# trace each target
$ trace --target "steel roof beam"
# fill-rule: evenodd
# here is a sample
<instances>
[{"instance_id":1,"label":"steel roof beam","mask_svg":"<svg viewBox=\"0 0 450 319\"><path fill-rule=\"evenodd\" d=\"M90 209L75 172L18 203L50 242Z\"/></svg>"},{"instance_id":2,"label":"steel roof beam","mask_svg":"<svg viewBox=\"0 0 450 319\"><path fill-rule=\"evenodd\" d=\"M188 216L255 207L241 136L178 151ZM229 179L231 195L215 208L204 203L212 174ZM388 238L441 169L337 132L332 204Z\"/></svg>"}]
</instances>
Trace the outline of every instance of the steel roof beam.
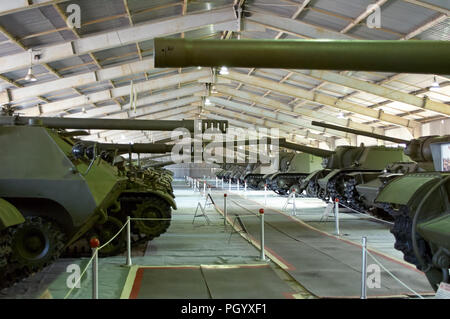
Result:
<instances>
[{"instance_id":1,"label":"steel roof beam","mask_svg":"<svg viewBox=\"0 0 450 319\"><path fill-rule=\"evenodd\" d=\"M267 14L252 12L251 16L245 18L246 21L250 21L280 32L282 32L299 37L309 39L311 38L318 39L324 38L329 39L345 39L350 40L358 38L351 36L306 23L301 21L274 15L269 12Z\"/></svg>"},{"instance_id":2,"label":"steel roof beam","mask_svg":"<svg viewBox=\"0 0 450 319\"><path fill-rule=\"evenodd\" d=\"M447 15L450 15L450 10L447 9L442 7L421 1L417 0L404 0L402 1L406 2L432 10L433 10L444 13Z\"/></svg>"},{"instance_id":3,"label":"steel roof beam","mask_svg":"<svg viewBox=\"0 0 450 319\"><path fill-rule=\"evenodd\" d=\"M41 48L41 58L38 63L48 63L80 55L122 46L137 42L141 42L155 38L189 31L204 27L213 24L236 21L235 10L231 6L229 7L197 13L191 13L184 16L179 16L160 21L145 23L123 29L88 36L74 40ZM0 57L0 73L4 73L29 67L29 53L25 52L4 57Z\"/></svg>"},{"instance_id":4,"label":"steel roof beam","mask_svg":"<svg viewBox=\"0 0 450 319\"><path fill-rule=\"evenodd\" d=\"M58 101L40 105L39 107L34 107L21 110L21 113L26 114L26 116L38 116L44 114L59 112L86 105L109 100L120 97L129 95L131 91L131 85L124 86L97 92L83 96ZM210 75L210 71L205 70L179 74L165 77L163 81L160 78L141 82L134 84L134 88L138 94L139 93L162 89L184 83L192 82Z\"/></svg>"},{"instance_id":5,"label":"steel roof beam","mask_svg":"<svg viewBox=\"0 0 450 319\"><path fill-rule=\"evenodd\" d=\"M399 91L395 89L388 88L352 77L329 71L313 70L308 73L296 73L298 74L307 76L318 80L322 80L331 83L337 84L346 87L355 89L359 91L368 93L391 100L411 105L422 109L431 111L446 115L450 115L450 108L447 104L426 98L426 99L416 96L412 94Z\"/></svg>"},{"instance_id":6,"label":"steel roof beam","mask_svg":"<svg viewBox=\"0 0 450 319\"><path fill-rule=\"evenodd\" d=\"M19 12L34 8L50 5L56 4L69 1L70 0L32 0L34 1L26 0L5 0L0 2L0 16Z\"/></svg>"},{"instance_id":7,"label":"steel roof beam","mask_svg":"<svg viewBox=\"0 0 450 319\"><path fill-rule=\"evenodd\" d=\"M312 122L301 119L293 117L292 114L284 114L279 112L269 111L263 109L259 107L247 105L235 102L220 98L215 97L211 97L210 100L211 102L233 109L237 111L245 112L256 116L260 116L280 122L290 124L295 127L302 127L314 130L343 138L347 138L349 134L344 132L340 132L335 130L317 129L319 128L310 124Z\"/></svg>"},{"instance_id":8,"label":"steel roof beam","mask_svg":"<svg viewBox=\"0 0 450 319\"><path fill-rule=\"evenodd\" d=\"M367 125L356 122L350 120L342 119L337 118L324 112L310 110L300 107L295 108L275 100L240 90L235 89L225 86L216 86L216 89L221 93L233 96L233 97L243 99L257 103L261 105L265 105L270 107L276 110L278 109L291 112L295 112L299 115L307 117L314 119L318 119L323 120L330 123L334 123L341 126L362 130L370 132L378 132L378 134L384 134L384 130L380 129Z\"/></svg>"},{"instance_id":9,"label":"steel roof beam","mask_svg":"<svg viewBox=\"0 0 450 319\"><path fill-rule=\"evenodd\" d=\"M230 125L233 125L241 128L248 129L252 129L256 131L262 128L268 129L273 128L279 129L279 132L285 134L285 136L292 135L294 131L285 131L292 127L288 125L281 125L277 123L266 120L257 119L253 117L247 116L242 116L236 112L230 111L216 107L212 106L205 107L210 113L204 115L207 117L218 120L228 120ZM307 131L306 133L300 132L295 132L294 134L301 137L302 143L312 143L308 139L312 139L318 141L322 141L326 142L332 139L321 135L317 135ZM239 120L234 119L238 116Z\"/></svg>"},{"instance_id":10,"label":"steel roof beam","mask_svg":"<svg viewBox=\"0 0 450 319\"><path fill-rule=\"evenodd\" d=\"M204 91L204 86L200 85L193 85L174 90L152 95L146 97L140 98L136 101L136 112L131 108L130 103L128 103L122 106L118 106L115 104L111 104L106 106L98 107L84 111L80 111L66 116L69 117L81 117L85 118L92 117L104 116L108 114L125 110L129 113L130 117L136 116L136 114L142 113L150 110L150 108L155 108L154 104L165 101L169 101L174 99L183 97L190 96L199 92ZM200 97L196 97L195 102L200 101Z\"/></svg>"},{"instance_id":11,"label":"steel roof beam","mask_svg":"<svg viewBox=\"0 0 450 319\"><path fill-rule=\"evenodd\" d=\"M398 116L386 113L381 110L376 110L361 106L357 104L345 101L341 99L328 95L316 92L310 92L301 88L279 83L275 81L259 77L243 74L233 71L229 71L229 74L219 75L223 77L256 87L260 87L280 93L288 96L295 97L317 103L359 114L368 117L389 123L410 128L416 128L422 125L418 122L402 118Z\"/></svg>"},{"instance_id":12,"label":"steel roof beam","mask_svg":"<svg viewBox=\"0 0 450 319\"><path fill-rule=\"evenodd\" d=\"M232 110L227 113L228 118L237 118L241 119L246 118L248 122L254 121L259 124L284 130L286 126L298 130L304 127L297 120L285 115L275 113L275 112L266 111L253 107L247 106L223 99L215 98L210 98L211 102L224 106ZM310 133L310 137L322 141L328 142L330 138L318 134ZM317 131L325 132L325 130L318 129L310 124L308 126ZM204 106L203 109L211 110L211 106ZM238 113L235 112L245 112L249 115ZM220 108L216 106L216 111L219 112ZM343 134L340 131L339 133L346 136L350 134ZM260 116L264 118L254 117L256 116ZM268 121L270 121L270 125L267 125ZM331 131L328 129L327 133Z\"/></svg>"}]
</instances>

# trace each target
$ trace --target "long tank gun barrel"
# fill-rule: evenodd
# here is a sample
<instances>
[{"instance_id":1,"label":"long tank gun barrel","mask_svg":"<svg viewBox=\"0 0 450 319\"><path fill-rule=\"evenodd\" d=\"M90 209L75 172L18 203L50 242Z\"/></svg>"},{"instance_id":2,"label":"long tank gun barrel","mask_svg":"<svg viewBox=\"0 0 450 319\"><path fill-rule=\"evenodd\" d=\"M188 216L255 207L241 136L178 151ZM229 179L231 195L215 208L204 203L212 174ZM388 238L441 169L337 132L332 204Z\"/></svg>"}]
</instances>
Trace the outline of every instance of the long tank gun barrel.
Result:
<instances>
[{"instance_id":1,"label":"long tank gun barrel","mask_svg":"<svg viewBox=\"0 0 450 319\"><path fill-rule=\"evenodd\" d=\"M117 151L118 154L133 153L157 153L155 154L163 153L168 153L172 151L173 145L164 144L160 143L156 144L152 143L147 143L125 144L117 144L101 143L97 143L98 150L113 151Z\"/></svg>"},{"instance_id":2,"label":"long tank gun barrel","mask_svg":"<svg viewBox=\"0 0 450 319\"><path fill-rule=\"evenodd\" d=\"M228 121L212 120L143 120L121 119L96 119L41 117L0 116L0 125L30 125L43 126L48 128L61 129L89 129L112 130L141 130L164 131L171 131L180 128L184 128L192 132L196 130L196 124L198 130L203 132L209 128L218 128L220 132L225 133L228 127Z\"/></svg>"},{"instance_id":3,"label":"long tank gun barrel","mask_svg":"<svg viewBox=\"0 0 450 319\"><path fill-rule=\"evenodd\" d=\"M411 141L378 134L349 128L334 125L321 122L313 121L311 123L312 125L331 129L350 133L358 135L360 135L391 142L399 144L407 144Z\"/></svg>"},{"instance_id":4,"label":"long tank gun barrel","mask_svg":"<svg viewBox=\"0 0 450 319\"><path fill-rule=\"evenodd\" d=\"M404 73L444 74L450 74L450 41L442 41L410 40L406 41L392 40L246 40L189 39L156 38L154 42L155 46L155 67L159 68L172 67L218 67L222 66L233 67L273 68L294 69L317 69L351 71L370 71Z\"/></svg>"},{"instance_id":5,"label":"long tank gun barrel","mask_svg":"<svg viewBox=\"0 0 450 319\"><path fill-rule=\"evenodd\" d=\"M328 157L334 154L334 152L332 151L327 150L319 148L316 148L298 144L287 142L280 142L280 147L288 148L289 149L306 153L321 157Z\"/></svg>"},{"instance_id":6,"label":"long tank gun barrel","mask_svg":"<svg viewBox=\"0 0 450 319\"><path fill-rule=\"evenodd\" d=\"M163 162L159 161L161 162L152 163L148 165L147 164L145 168L159 168L167 166L174 164L177 164L173 161L165 161Z\"/></svg>"}]
</instances>

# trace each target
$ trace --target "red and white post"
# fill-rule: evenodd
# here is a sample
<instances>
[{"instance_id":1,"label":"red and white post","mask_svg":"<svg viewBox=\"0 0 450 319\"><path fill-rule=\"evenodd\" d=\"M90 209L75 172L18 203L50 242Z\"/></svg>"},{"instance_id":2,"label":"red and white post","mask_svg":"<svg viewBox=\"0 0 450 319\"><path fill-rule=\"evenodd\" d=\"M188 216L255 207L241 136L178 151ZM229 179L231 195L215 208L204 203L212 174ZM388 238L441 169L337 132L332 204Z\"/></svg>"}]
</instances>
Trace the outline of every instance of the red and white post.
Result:
<instances>
[{"instance_id":1,"label":"red and white post","mask_svg":"<svg viewBox=\"0 0 450 319\"><path fill-rule=\"evenodd\" d=\"M92 299L98 299L98 248L100 244L99 240L96 238L92 238L90 241L90 245L92 250L93 257L92 266Z\"/></svg>"}]
</instances>

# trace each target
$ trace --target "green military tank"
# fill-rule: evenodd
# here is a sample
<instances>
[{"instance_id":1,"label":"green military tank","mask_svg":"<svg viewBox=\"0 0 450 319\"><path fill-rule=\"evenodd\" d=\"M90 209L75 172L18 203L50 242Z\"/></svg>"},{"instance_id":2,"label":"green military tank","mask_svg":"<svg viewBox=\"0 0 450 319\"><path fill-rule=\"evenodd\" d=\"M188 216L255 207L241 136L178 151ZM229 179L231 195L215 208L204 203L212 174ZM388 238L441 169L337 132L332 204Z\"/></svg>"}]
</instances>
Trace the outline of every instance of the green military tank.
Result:
<instances>
[{"instance_id":1,"label":"green military tank","mask_svg":"<svg viewBox=\"0 0 450 319\"><path fill-rule=\"evenodd\" d=\"M153 203L162 203L162 195L141 181L133 181L125 175L118 173L118 169L109 162L101 147L75 147L78 142L73 137L86 134L82 132L68 132L61 129L97 129L170 130L181 127L194 130L194 121L103 120L87 119L33 118L13 116L0 116L0 160L2 164L0 170L0 284L6 286L41 269L55 260L65 251L76 248L75 243L81 240L87 241L91 236L97 236L104 243L123 226L124 215L128 213L133 216L155 216L156 209L161 210ZM157 236L165 227L163 222L155 227L147 228L135 226L139 233L149 238ZM119 235L118 242L113 242L102 250L106 255L115 252L122 246ZM210 126L223 123L203 123ZM164 203L165 208L171 204Z\"/></svg>"},{"instance_id":2,"label":"green military tank","mask_svg":"<svg viewBox=\"0 0 450 319\"><path fill-rule=\"evenodd\" d=\"M226 164L221 164L221 166L222 168L217 172L216 177L220 179L222 179L227 172L232 168L232 164L228 164L224 163Z\"/></svg>"},{"instance_id":3,"label":"green military tank","mask_svg":"<svg viewBox=\"0 0 450 319\"><path fill-rule=\"evenodd\" d=\"M366 210L375 209L382 210L390 215L394 221L394 225L391 230L396 239L395 248L403 252L405 260L415 265L426 274L431 285L436 290L440 282L449 282L450 254L450 136L427 136L410 140L406 140L320 123L321 127L326 127L405 145L404 153L415 162L403 162L390 164L382 173L375 177L355 178L348 186L355 201Z\"/></svg>"},{"instance_id":4,"label":"green military tank","mask_svg":"<svg viewBox=\"0 0 450 319\"><path fill-rule=\"evenodd\" d=\"M309 197L317 197L326 201L338 199L343 202L345 187L345 183L351 174L358 172L362 172L365 174L378 174L390 163L404 161L405 157L401 148L392 148L381 146L367 146L362 145L358 146L339 146L333 151L301 145L296 146L297 150L323 158L322 163L323 168L312 172L301 181L299 192L305 191Z\"/></svg>"},{"instance_id":5,"label":"green military tank","mask_svg":"<svg viewBox=\"0 0 450 319\"><path fill-rule=\"evenodd\" d=\"M269 189L273 190L276 193L284 196L289 194L294 191L298 194L302 194L301 186L304 179L312 172L320 168L321 168L322 158L311 154L305 153L298 152L294 153L291 153L291 157L285 157L280 163L280 171L265 178ZM297 144L284 141L280 141L279 145L281 147L295 151L299 149Z\"/></svg>"},{"instance_id":6,"label":"green military tank","mask_svg":"<svg viewBox=\"0 0 450 319\"><path fill-rule=\"evenodd\" d=\"M450 74L450 41L434 41L412 40L406 41L336 40L202 40L160 38L155 40L155 67L182 67L193 66L216 67L237 67L338 70L347 71L368 71L401 73ZM396 247L404 252L405 259L415 264L426 273L431 284L435 290L439 281L449 282L450 248L450 212L449 195L450 191L448 167L449 157L443 149L448 143L447 137L430 137L413 140L408 144L406 156L417 155L421 160L411 157L416 162L433 162L435 172L409 173L395 178L387 184L373 201L388 205L387 209L394 218L394 234L396 238ZM324 170L311 173L301 186L313 195L319 192L318 180L329 174L331 170L344 168L347 164L360 166L360 162L355 162L352 158L358 160L364 151L363 147L338 147L335 151L329 153L318 151L315 155L325 157ZM398 154L392 154L392 159L375 163L376 171L382 170L391 162L403 162L403 159L397 160ZM331 176L321 182L326 187L331 180ZM384 149L379 149L377 153L384 153ZM405 169L405 165L399 165L399 169Z\"/></svg>"},{"instance_id":7,"label":"green military tank","mask_svg":"<svg viewBox=\"0 0 450 319\"><path fill-rule=\"evenodd\" d=\"M172 179L170 175L164 174L159 170L151 168L145 169L135 165L130 161L132 153L155 153L170 152L173 146L164 144L117 144L95 143L83 141L79 141L72 147L72 153L79 157L86 157L92 161L94 153L98 153L101 158L117 168L118 176L127 178L126 187L117 200L117 207L114 212L109 214L111 222L108 230L103 224L96 227L100 229L97 236L102 243L110 239L122 226L126 221L127 216L138 218L161 218L166 220L154 221L137 220L132 225L132 245L147 242L165 232L170 225L172 209L176 210L176 204L171 183ZM119 236L99 252L101 256L115 255L123 251L125 247L124 236ZM71 257L83 255L90 250L85 236L67 248L65 255ZM128 161L118 154L129 153Z\"/></svg>"},{"instance_id":8,"label":"green military tank","mask_svg":"<svg viewBox=\"0 0 450 319\"><path fill-rule=\"evenodd\" d=\"M257 163L252 171L246 173L243 178L247 185L250 189L259 190L264 189L266 183L266 179L273 174L279 172L281 167L287 167L287 163L292 157L293 153L280 151L277 156L273 156L271 162L267 163Z\"/></svg>"}]
</instances>

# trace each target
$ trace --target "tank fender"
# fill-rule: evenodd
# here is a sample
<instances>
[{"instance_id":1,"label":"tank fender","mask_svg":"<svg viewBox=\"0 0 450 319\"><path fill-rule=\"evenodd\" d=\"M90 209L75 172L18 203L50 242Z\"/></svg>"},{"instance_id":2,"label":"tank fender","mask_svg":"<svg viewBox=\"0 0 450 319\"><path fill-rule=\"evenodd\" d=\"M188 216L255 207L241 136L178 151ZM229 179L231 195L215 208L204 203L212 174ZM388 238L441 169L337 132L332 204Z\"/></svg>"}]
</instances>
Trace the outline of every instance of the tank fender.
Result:
<instances>
[{"instance_id":1,"label":"tank fender","mask_svg":"<svg viewBox=\"0 0 450 319\"><path fill-rule=\"evenodd\" d=\"M7 201L1 198L0 199L0 230L16 225L23 223L25 220L23 216L19 210L14 206Z\"/></svg>"}]
</instances>

